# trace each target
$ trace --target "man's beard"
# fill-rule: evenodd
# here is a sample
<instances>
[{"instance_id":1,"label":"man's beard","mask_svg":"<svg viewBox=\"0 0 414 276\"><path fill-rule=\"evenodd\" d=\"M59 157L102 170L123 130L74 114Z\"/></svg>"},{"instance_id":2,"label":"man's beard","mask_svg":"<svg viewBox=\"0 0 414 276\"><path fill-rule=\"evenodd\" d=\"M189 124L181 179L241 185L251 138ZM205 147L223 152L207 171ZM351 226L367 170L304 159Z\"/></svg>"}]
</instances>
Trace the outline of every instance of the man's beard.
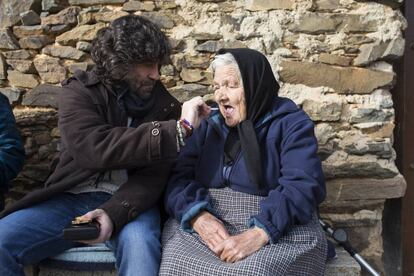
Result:
<instances>
[{"instance_id":1,"label":"man's beard","mask_svg":"<svg viewBox=\"0 0 414 276\"><path fill-rule=\"evenodd\" d=\"M131 92L134 93L144 100L151 98L153 89L155 85L156 81L152 80L139 81L131 80L127 80Z\"/></svg>"}]
</instances>

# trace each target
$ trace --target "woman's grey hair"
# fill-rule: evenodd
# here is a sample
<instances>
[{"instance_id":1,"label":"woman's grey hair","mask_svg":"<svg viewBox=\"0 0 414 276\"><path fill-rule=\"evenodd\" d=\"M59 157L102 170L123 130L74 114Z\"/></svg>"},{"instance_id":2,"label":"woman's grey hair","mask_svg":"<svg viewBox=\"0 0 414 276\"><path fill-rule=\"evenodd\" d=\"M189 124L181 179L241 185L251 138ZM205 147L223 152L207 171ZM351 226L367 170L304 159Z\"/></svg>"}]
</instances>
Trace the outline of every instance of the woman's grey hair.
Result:
<instances>
[{"instance_id":1,"label":"woman's grey hair","mask_svg":"<svg viewBox=\"0 0 414 276\"><path fill-rule=\"evenodd\" d=\"M217 68L222 66L231 65L236 69L238 73L238 77L241 83L242 83L241 73L238 65L237 62L234 57L231 53L223 53L225 54L216 55L210 66L214 74Z\"/></svg>"}]
</instances>

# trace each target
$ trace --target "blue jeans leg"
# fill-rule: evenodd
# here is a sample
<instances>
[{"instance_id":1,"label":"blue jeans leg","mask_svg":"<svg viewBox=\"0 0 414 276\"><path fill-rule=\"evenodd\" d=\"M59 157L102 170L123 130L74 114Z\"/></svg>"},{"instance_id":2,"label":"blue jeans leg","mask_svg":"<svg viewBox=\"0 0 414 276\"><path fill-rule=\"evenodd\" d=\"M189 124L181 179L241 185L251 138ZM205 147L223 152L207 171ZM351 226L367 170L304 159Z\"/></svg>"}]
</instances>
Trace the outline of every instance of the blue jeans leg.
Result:
<instances>
[{"instance_id":1,"label":"blue jeans leg","mask_svg":"<svg viewBox=\"0 0 414 276\"><path fill-rule=\"evenodd\" d=\"M127 224L115 238L107 242L108 246L113 249L117 262L117 268L119 276L132 276L136 275L157 276L159 269L161 255L160 232L160 215L158 207L155 207L141 214L133 221Z\"/></svg>"},{"instance_id":2,"label":"blue jeans leg","mask_svg":"<svg viewBox=\"0 0 414 276\"><path fill-rule=\"evenodd\" d=\"M78 245L76 242L64 240L62 234L63 228L68 225L73 218L96 208L110 198L110 195L105 193L88 193L76 195L67 193L64 193L49 200L31 207L17 211L0 220L0 275L5 276L15 276L24 275L22 266L37 263L46 258Z\"/></svg>"}]
</instances>

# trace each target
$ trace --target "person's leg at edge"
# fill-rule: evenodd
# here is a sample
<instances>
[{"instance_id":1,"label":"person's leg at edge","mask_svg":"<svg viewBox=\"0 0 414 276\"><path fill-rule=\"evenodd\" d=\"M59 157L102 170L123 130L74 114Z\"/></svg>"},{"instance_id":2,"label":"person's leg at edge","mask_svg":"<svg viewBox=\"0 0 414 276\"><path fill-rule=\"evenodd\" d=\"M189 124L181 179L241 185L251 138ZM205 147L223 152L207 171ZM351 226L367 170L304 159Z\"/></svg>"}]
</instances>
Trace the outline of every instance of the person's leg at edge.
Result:
<instances>
[{"instance_id":1,"label":"person's leg at edge","mask_svg":"<svg viewBox=\"0 0 414 276\"><path fill-rule=\"evenodd\" d=\"M78 245L79 243L64 240L62 234L63 228L68 225L74 217L81 215L98 206L108 199L110 195L102 193L73 195L73 194L64 193L44 202L25 209L17 211L7 216L0 220L0 275L5 276L17 276L24 275L23 268L24 265L34 264L46 258Z\"/></svg>"},{"instance_id":2,"label":"person's leg at edge","mask_svg":"<svg viewBox=\"0 0 414 276\"><path fill-rule=\"evenodd\" d=\"M116 264L119 276L132 276L136 275L157 276L158 274L161 257L161 251L160 236L161 232L160 227L160 215L158 207L154 207L142 213L133 221L124 226L124 227L118 235L107 243L108 246L113 249L117 262Z\"/></svg>"}]
</instances>

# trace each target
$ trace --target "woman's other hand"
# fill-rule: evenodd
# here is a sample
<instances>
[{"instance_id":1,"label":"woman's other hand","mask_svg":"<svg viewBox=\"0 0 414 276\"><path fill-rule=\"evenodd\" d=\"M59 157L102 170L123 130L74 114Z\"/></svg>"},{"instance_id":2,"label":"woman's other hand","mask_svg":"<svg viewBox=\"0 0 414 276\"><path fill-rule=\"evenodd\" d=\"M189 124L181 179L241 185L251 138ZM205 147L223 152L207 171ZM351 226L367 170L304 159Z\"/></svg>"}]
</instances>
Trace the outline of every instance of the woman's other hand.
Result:
<instances>
[{"instance_id":1,"label":"woman's other hand","mask_svg":"<svg viewBox=\"0 0 414 276\"><path fill-rule=\"evenodd\" d=\"M190 123L193 127L197 129L198 128L200 124L202 119L204 119L208 117L211 111L211 109L203 100L201 96L197 96L199 97L195 97L190 100L183 103L182 109L181 118L185 119L190 122Z\"/></svg>"},{"instance_id":2,"label":"woman's other hand","mask_svg":"<svg viewBox=\"0 0 414 276\"><path fill-rule=\"evenodd\" d=\"M266 232L262 229L258 227L255 227L237 235L230 237L217 246L213 250L220 258L223 261L231 263L241 260L249 256L257 251L269 242L269 238Z\"/></svg>"},{"instance_id":3,"label":"woman's other hand","mask_svg":"<svg viewBox=\"0 0 414 276\"><path fill-rule=\"evenodd\" d=\"M213 249L230 237L222 222L214 216L208 212L204 211L197 216L192 220L192 226L195 231L199 234L201 238L213 252Z\"/></svg>"}]
</instances>

